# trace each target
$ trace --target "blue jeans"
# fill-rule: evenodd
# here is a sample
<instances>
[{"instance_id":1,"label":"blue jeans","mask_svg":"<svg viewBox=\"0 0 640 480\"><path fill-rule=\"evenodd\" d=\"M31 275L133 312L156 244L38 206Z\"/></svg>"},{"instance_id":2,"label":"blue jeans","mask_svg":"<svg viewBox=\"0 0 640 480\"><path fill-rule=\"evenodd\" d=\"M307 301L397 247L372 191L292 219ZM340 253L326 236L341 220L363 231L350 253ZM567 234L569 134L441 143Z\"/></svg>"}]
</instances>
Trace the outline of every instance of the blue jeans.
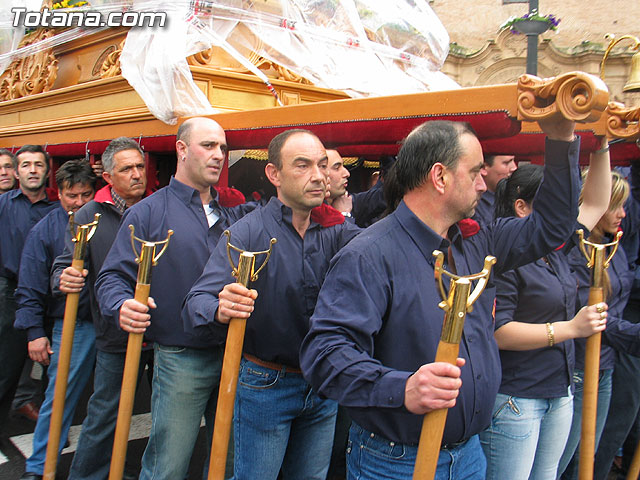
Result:
<instances>
[{"instance_id":1,"label":"blue jeans","mask_svg":"<svg viewBox=\"0 0 640 480\"><path fill-rule=\"evenodd\" d=\"M301 375L264 367L243 358L240 369L234 416L234 437L235 445L234 480L276 480L281 469L284 480L324 480L330 463L337 407L334 401L320 399Z\"/></svg>"},{"instance_id":2,"label":"blue jeans","mask_svg":"<svg viewBox=\"0 0 640 480\"><path fill-rule=\"evenodd\" d=\"M505 472L509 472L508 476L510 480L544 479L555 479L559 461L569 435L573 412L573 396L548 399L535 399L515 397L499 393L494 404L492 422L488 428L480 434L480 439L487 461L487 480L499 480L505 478Z\"/></svg>"},{"instance_id":3,"label":"blue jeans","mask_svg":"<svg viewBox=\"0 0 640 480\"><path fill-rule=\"evenodd\" d=\"M95 332L92 322L76 321L68 379L60 438L60 451L63 449L78 401L93 371L95 360ZM49 381L40 411L33 438L33 453L26 461L26 471L39 474L43 474L47 446L59 357L59 351L62 334L63 320L55 320L52 336L52 348L54 352L50 357L50 364L48 370Z\"/></svg>"},{"instance_id":4,"label":"blue jeans","mask_svg":"<svg viewBox=\"0 0 640 480\"><path fill-rule=\"evenodd\" d=\"M68 480L102 480L108 477L114 437L125 359L125 353L110 353L98 350L96 356L96 365L94 377L94 391L87 406L87 415L83 423L77 447L70 470ZM138 377L138 385L145 365L151 361L153 352L148 350L142 352Z\"/></svg>"},{"instance_id":5,"label":"blue jeans","mask_svg":"<svg viewBox=\"0 0 640 480\"><path fill-rule=\"evenodd\" d=\"M574 411L570 434L564 451L561 458L558 469L558 476L565 480L577 480L579 469L579 444L581 432L582 405L583 397L583 387L584 371L576 370L573 378L575 387L574 406ZM597 452L600 437L607 417L611 396L612 382L612 369L601 370L599 379L596 421L596 429L595 448Z\"/></svg>"},{"instance_id":6,"label":"blue jeans","mask_svg":"<svg viewBox=\"0 0 640 480\"><path fill-rule=\"evenodd\" d=\"M390 441L383 437L363 429L353 421L350 429L347 450L347 465L348 469L347 480L412 480L418 447L413 445L406 445ZM468 440L460 445L450 449L442 449L439 455L436 473L434 480L485 480L486 462L477 434Z\"/></svg>"},{"instance_id":7,"label":"blue jeans","mask_svg":"<svg viewBox=\"0 0 640 480\"><path fill-rule=\"evenodd\" d=\"M223 347L216 347L204 350L181 347L164 346L155 344L155 360L152 392L152 425L148 443L143 456L140 480L154 479L180 480L186 476L203 415L206 423L209 452L218 393L223 353ZM206 460L205 470L209 467Z\"/></svg>"}]
</instances>

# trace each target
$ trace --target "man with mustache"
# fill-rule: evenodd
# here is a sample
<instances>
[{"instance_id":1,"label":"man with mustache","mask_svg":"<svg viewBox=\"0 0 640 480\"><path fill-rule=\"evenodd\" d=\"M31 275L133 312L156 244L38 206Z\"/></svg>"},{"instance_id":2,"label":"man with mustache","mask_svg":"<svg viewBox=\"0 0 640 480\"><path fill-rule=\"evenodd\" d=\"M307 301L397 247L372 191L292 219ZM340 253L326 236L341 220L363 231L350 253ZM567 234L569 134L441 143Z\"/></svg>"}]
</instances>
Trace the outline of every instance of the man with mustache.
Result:
<instances>
[{"instance_id":1,"label":"man with mustache","mask_svg":"<svg viewBox=\"0 0 640 480\"><path fill-rule=\"evenodd\" d=\"M71 160L66 162L57 170L55 175L60 206L45 217L32 229L27 237L21 260L18 287L16 291L16 300L18 307L16 314L15 328L27 332L28 352L31 360L49 366L47 373L49 379L44 401L40 410L33 439L33 452L26 462L26 473L20 478L26 480L41 478L44 468L61 337L65 304L64 299L52 297L50 290L50 271L55 258L63 252L65 234L69 227L69 212L76 212L94 197L97 178L88 162L81 160ZM78 321L75 328L73 355L70 363L68 384L60 446L62 451L78 400L91 374L95 357L95 335L88 308L88 302L84 299L78 313Z\"/></svg>"},{"instance_id":2,"label":"man with mustache","mask_svg":"<svg viewBox=\"0 0 640 480\"><path fill-rule=\"evenodd\" d=\"M226 250L226 238L221 239L201 276L186 297L182 315L185 326L199 336L214 337L220 345L224 344L227 325L231 318L248 318L237 392L234 419L234 480L276 480L280 471L284 479L325 479L329 465L337 404L319 397L301 375L298 358L299 346L306 333L317 295L333 255L359 232L359 228L344 221L344 216L327 206L325 219L315 215L325 198L328 178L327 154L321 141L310 131L293 129L279 134L270 142L265 173L278 192L265 206L248 215L231 227L231 242L238 247L250 251L266 250L272 237L277 239L269 262L252 285L256 290L250 290L235 282L230 273Z\"/></svg>"},{"instance_id":3,"label":"man with mustache","mask_svg":"<svg viewBox=\"0 0 640 480\"><path fill-rule=\"evenodd\" d=\"M155 360L152 390L152 426L147 447L143 456L141 479L162 479L173 480L185 478L203 414L209 435L212 433L223 350L221 344L212 342L210 337L197 335L183 327L180 316L183 299L199 276L211 252L225 229L252 207L243 205L232 208L221 206L215 186L218 182L226 158L227 148L225 132L214 120L196 117L187 120L179 127L176 138L177 167L175 175L169 184L128 211L97 281L96 290L103 316L109 323L125 332L145 333L146 338L155 344ZM131 253L130 224L135 227L135 235L149 241L165 240L169 229L174 231L166 251L153 269L149 303L145 306L133 299L138 267Z\"/></svg>"},{"instance_id":4,"label":"man with mustache","mask_svg":"<svg viewBox=\"0 0 640 480\"><path fill-rule=\"evenodd\" d=\"M54 294L79 293L86 287L89 293L91 313L95 330L96 362L94 377L94 390L87 407L87 415L83 423L78 445L69 474L69 479L97 479L107 478L113 441L127 340L127 335L101 316L95 292L95 281L118 230L122 216L127 209L141 200L146 190L146 172L143 152L135 141L125 137L119 137L110 142L102 156L102 163L104 167L103 178L108 184L97 192L94 199L77 212L75 220L78 224L87 224L93 221L96 213L101 215L96 231L86 249L85 270L81 273L70 267L74 248L70 235L66 233L64 253L55 260L51 282ZM141 373L145 365L152 362L152 351L147 347L141 358Z\"/></svg>"},{"instance_id":5,"label":"man with mustache","mask_svg":"<svg viewBox=\"0 0 640 480\"><path fill-rule=\"evenodd\" d=\"M40 145L25 145L16 154L15 175L19 183L19 188L8 192L0 196L0 224L2 228L0 235L0 366L0 426L4 423L10 407L27 354L27 342L25 332L14 329L16 306L14 295L17 284L21 256L27 234L41 219L57 206L58 202L49 200L45 191L45 183L49 169L50 157ZM26 413L30 413L32 418L38 414L33 404L29 403L22 407L30 407Z\"/></svg>"}]
</instances>

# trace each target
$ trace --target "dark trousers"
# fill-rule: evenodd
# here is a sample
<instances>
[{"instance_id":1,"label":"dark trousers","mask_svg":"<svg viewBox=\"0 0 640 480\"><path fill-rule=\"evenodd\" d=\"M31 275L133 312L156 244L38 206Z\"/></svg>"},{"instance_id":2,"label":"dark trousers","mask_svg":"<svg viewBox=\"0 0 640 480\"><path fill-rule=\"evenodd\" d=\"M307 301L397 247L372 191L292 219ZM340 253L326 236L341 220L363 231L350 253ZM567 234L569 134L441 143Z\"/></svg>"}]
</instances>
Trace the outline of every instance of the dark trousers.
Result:
<instances>
[{"instance_id":1,"label":"dark trousers","mask_svg":"<svg viewBox=\"0 0 640 480\"><path fill-rule=\"evenodd\" d=\"M625 463L627 469L639 436L638 431L637 419L640 412L640 358L618 351L618 359L616 363L612 379L612 397L607 418L596 454L594 476L594 480L605 480L610 470L614 458L619 448L623 446L628 436L630 437L625 448L629 453L625 452ZM624 313L624 318L633 323L638 323L640 319L640 306L629 304Z\"/></svg>"},{"instance_id":2,"label":"dark trousers","mask_svg":"<svg viewBox=\"0 0 640 480\"><path fill-rule=\"evenodd\" d=\"M26 332L14 329L13 325L15 320L16 305L14 297L16 286L16 281L0 276L0 396L0 427L5 424L24 364L27 357L27 343Z\"/></svg>"}]
</instances>

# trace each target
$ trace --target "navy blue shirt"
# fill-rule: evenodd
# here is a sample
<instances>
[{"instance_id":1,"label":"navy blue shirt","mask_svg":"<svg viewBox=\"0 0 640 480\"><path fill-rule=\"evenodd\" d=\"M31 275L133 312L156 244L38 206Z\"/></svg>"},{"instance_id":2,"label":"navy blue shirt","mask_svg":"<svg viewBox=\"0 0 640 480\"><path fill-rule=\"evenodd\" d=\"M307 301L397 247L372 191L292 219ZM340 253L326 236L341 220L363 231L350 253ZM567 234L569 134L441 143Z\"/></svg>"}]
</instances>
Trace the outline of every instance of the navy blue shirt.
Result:
<instances>
[{"instance_id":1,"label":"navy blue shirt","mask_svg":"<svg viewBox=\"0 0 640 480\"><path fill-rule=\"evenodd\" d=\"M50 273L55 258L63 252L64 248L65 233L69 226L69 214L60 206L49 213L31 229L26 239L20 264L19 279L15 297L17 305L15 328L27 331L27 337L29 341L46 336L46 328L56 319L64 318L65 297L52 297L50 287ZM87 295L83 295L78 314L78 319L90 320Z\"/></svg>"},{"instance_id":2,"label":"navy blue shirt","mask_svg":"<svg viewBox=\"0 0 640 480\"><path fill-rule=\"evenodd\" d=\"M246 327L244 351L266 361L295 367L299 367L299 347L308 330L309 319L314 309L319 292L332 256L360 231L358 227L348 222L325 228L312 220L303 239L292 225L292 211L274 196L267 205L251 213L230 228L232 244L244 250L259 251L268 249L270 238L278 239L268 263L252 286L259 294ZM206 265L202 277L198 280L185 300L183 319L186 329L197 334L217 336L222 343L226 336L226 327L214 320L215 313L218 307L218 294L225 285L236 281L232 276L226 250L227 237L223 237ZM261 256L256 259L256 270L265 258ZM238 261L235 253L234 262Z\"/></svg>"},{"instance_id":3,"label":"navy blue shirt","mask_svg":"<svg viewBox=\"0 0 640 480\"><path fill-rule=\"evenodd\" d=\"M442 300L435 282L433 250L447 251L450 245L459 276L473 274L482 270L485 256L492 253L498 260L493 270L497 274L538 259L561 245L570 234L577 216L579 187L577 164L580 140L571 143L547 140L545 178L534 203L534 212L526 218L502 218L463 241L456 224L449 229L447 241L417 218L402 201L396 211L365 230L334 257L322 288L308 334L301 347L301 366L305 377L320 394L336 400L348 409L350 417L362 427L394 441L416 445L419 439L423 416L411 414L404 408L404 392L407 379L421 366L434 361L441 333L444 314L437 304ZM467 360L462 370L462 386L455 406L449 411L443 439L444 444L460 441L480 432L489 425L493 406L500 382L500 362L494 331L492 311L495 298L495 286L491 282L467 315L459 356Z\"/></svg>"},{"instance_id":4,"label":"navy blue shirt","mask_svg":"<svg viewBox=\"0 0 640 480\"><path fill-rule=\"evenodd\" d=\"M570 320L574 317L577 294L577 283L564 253L560 251L549 252L546 257L504 273L496 277L496 309L495 330L513 321L534 324L543 324ZM527 398L555 398L567 396L573 373L574 363L574 345L572 339L548 347L521 351L499 350L502 367L502 381L498 392L503 394Z\"/></svg>"},{"instance_id":5,"label":"navy blue shirt","mask_svg":"<svg viewBox=\"0 0 640 480\"><path fill-rule=\"evenodd\" d=\"M375 185L367 191L355 193L351 195L352 199L352 209L351 213L357 225L364 228L369 226L379 220L386 209L387 205L384 196L383 182L379 179Z\"/></svg>"},{"instance_id":6,"label":"navy blue shirt","mask_svg":"<svg viewBox=\"0 0 640 480\"><path fill-rule=\"evenodd\" d=\"M101 312L106 321L119 326L119 309L124 301L134 296L138 268L132 251L129 224L135 225L135 236L148 241L164 241L170 228L174 231L166 251L153 269L150 294L156 301L157 309L151 310L151 325L145 333L145 338L163 345L197 348L205 348L213 345L208 339L185 332L180 321L180 312L184 297L199 276L224 229L244 214L246 208L254 207L241 205L233 208L220 207L216 199L211 204L220 217L210 229L199 192L172 177L168 185L128 209L123 217L120 228L110 251L106 258L96 282L96 293ZM212 188L212 193L217 200L217 193ZM136 241L139 252L140 245Z\"/></svg>"},{"instance_id":7,"label":"navy blue shirt","mask_svg":"<svg viewBox=\"0 0 640 480\"><path fill-rule=\"evenodd\" d=\"M478 202L476 207L475 212L472 218L479 223L480 226L485 226L493 222L494 213L495 193L488 190L486 190Z\"/></svg>"},{"instance_id":8,"label":"navy blue shirt","mask_svg":"<svg viewBox=\"0 0 640 480\"><path fill-rule=\"evenodd\" d=\"M32 228L45 216L60 203L56 201L54 202L46 198L33 203L29 199L19 188L8 192L0 196L0 224L2 231L0 238L0 276L15 280L17 280L22 252L27 235Z\"/></svg>"}]
</instances>

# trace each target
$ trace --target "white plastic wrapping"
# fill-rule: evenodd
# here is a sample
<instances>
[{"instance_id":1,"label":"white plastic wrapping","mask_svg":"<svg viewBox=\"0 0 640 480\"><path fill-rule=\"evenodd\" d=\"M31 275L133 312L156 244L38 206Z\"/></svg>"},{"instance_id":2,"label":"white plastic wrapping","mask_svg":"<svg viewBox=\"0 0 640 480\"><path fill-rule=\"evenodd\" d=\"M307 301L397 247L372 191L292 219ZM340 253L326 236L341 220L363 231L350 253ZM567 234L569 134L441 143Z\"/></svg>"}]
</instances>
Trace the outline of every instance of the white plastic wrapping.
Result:
<instances>
[{"instance_id":1,"label":"white plastic wrapping","mask_svg":"<svg viewBox=\"0 0 640 480\"><path fill-rule=\"evenodd\" d=\"M165 27L130 28L120 60L122 74L143 99L151 112L164 122L175 123L179 116L214 113L206 97L193 81L186 57L215 45L223 49L248 70L260 77L275 95L267 77L252 61L262 56L321 87L342 90L353 96L387 95L456 88L457 84L439 72L448 54L449 36L425 0L89 0L89 5L80 9L107 13L117 11L166 12L168 17ZM3 23L0 15L0 49L11 43L11 54L0 51L0 68L11 59L29 53L15 50L14 44L20 33L3 37ZM68 31L50 39L50 43L60 41L56 37L74 35ZM75 37L92 32L76 28ZM26 0L12 0L13 5L21 4Z\"/></svg>"}]
</instances>

